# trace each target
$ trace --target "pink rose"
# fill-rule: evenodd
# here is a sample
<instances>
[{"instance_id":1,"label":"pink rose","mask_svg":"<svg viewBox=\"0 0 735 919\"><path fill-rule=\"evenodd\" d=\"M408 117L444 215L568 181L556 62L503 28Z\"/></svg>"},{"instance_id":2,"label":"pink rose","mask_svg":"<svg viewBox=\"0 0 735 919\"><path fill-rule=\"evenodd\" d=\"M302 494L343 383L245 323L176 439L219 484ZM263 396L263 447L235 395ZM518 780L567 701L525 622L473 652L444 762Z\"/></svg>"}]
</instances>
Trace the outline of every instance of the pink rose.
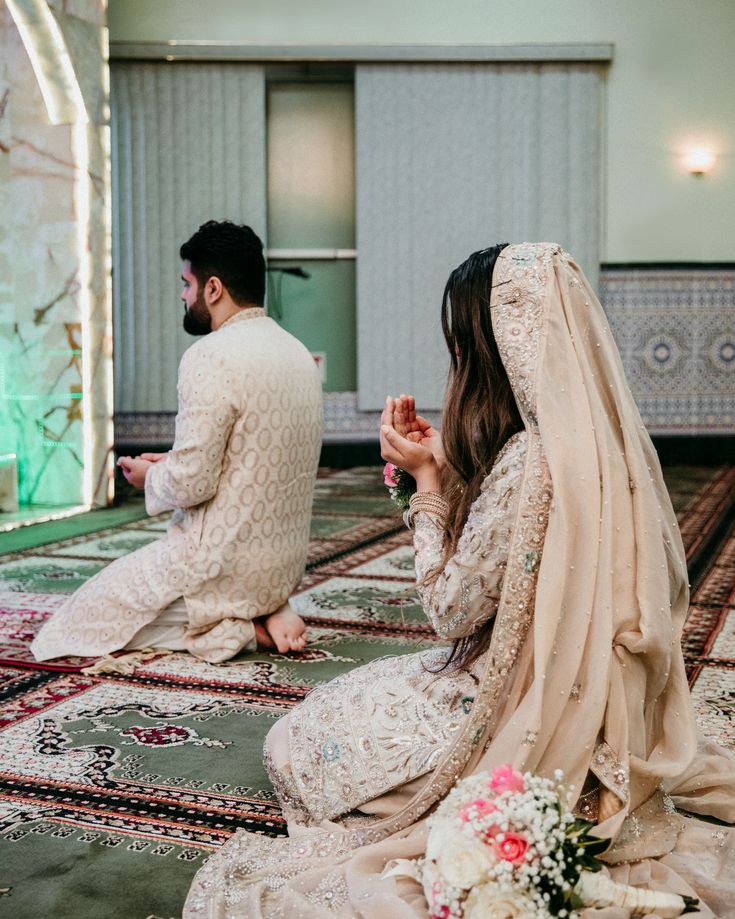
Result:
<instances>
[{"instance_id":1,"label":"pink rose","mask_svg":"<svg viewBox=\"0 0 735 919\"><path fill-rule=\"evenodd\" d=\"M442 885L438 882L434 882L431 889L432 899L430 919L449 919L451 912L449 906L441 902L443 899L443 892Z\"/></svg>"},{"instance_id":2,"label":"pink rose","mask_svg":"<svg viewBox=\"0 0 735 919\"><path fill-rule=\"evenodd\" d=\"M483 817L494 813L497 809L496 805L490 800L486 798L478 798L461 808L459 812L459 819L464 823L470 822L470 820Z\"/></svg>"},{"instance_id":3,"label":"pink rose","mask_svg":"<svg viewBox=\"0 0 735 919\"><path fill-rule=\"evenodd\" d=\"M497 858L514 864L523 861L529 846L527 839L521 834L508 832L504 834L502 839L496 839L494 842L494 852Z\"/></svg>"},{"instance_id":4,"label":"pink rose","mask_svg":"<svg viewBox=\"0 0 735 919\"><path fill-rule=\"evenodd\" d=\"M492 789L499 794L506 791L515 792L522 792L526 790L525 781L522 774L516 772L510 764L506 764L496 768L492 773L489 784Z\"/></svg>"},{"instance_id":5,"label":"pink rose","mask_svg":"<svg viewBox=\"0 0 735 919\"><path fill-rule=\"evenodd\" d=\"M394 464L387 462L384 467L383 473L384 479L384 484L389 487L393 487L397 486L397 468Z\"/></svg>"},{"instance_id":6,"label":"pink rose","mask_svg":"<svg viewBox=\"0 0 735 919\"><path fill-rule=\"evenodd\" d=\"M461 822L466 823L479 818L481 819L489 816L497 811L497 807L493 802L486 798L478 798L461 808L458 815ZM489 844L492 840L500 831L498 824L492 823L487 826L477 829L477 834L485 843Z\"/></svg>"}]
</instances>

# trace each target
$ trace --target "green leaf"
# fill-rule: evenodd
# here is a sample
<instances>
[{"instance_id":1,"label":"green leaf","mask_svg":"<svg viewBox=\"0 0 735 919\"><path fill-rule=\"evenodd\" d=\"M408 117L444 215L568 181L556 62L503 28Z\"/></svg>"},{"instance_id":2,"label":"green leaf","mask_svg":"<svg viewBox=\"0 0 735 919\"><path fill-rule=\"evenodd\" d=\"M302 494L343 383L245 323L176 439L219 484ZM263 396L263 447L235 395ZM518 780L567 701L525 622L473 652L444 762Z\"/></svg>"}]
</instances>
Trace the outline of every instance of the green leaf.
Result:
<instances>
[{"instance_id":1,"label":"green leaf","mask_svg":"<svg viewBox=\"0 0 735 919\"><path fill-rule=\"evenodd\" d=\"M589 841L585 840L579 844L585 849L585 855L590 855L594 857L604 852L609 848L610 840L606 839L601 839L594 837L590 837Z\"/></svg>"}]
</instances>

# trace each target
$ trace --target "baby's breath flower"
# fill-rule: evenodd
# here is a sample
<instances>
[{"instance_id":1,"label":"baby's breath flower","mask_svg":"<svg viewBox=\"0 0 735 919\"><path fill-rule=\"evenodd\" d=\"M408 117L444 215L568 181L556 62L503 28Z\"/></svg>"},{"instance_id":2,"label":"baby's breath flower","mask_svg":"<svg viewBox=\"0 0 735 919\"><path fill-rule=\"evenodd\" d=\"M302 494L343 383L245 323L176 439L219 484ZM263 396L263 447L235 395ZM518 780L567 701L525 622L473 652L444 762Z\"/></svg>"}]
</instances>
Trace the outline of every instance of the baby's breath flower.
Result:
<instances>
[{"instance_id":1,"label":"baby's breath flower","mask_svg":"<svg viewBox=\"0 0 735 919\"><path fill-rule=\"evenodd\" d=\"M512 915L506 910L522 909L511 914L526 916L530 919L573 919L578 915L570 905L573 892L578 892L580 876L589 877L581 862L589 857L585 846L593 840L579 824L572 833L576 818L569 810L574 788L563 784L563 773L556 769L552 778L517 772L508 764L489 773L479 773L459 781L440 805L430 820L426 859L423 864L423 880L431 915L448 919L473 919L478 916Z\"/></svg>"}]
</instances>

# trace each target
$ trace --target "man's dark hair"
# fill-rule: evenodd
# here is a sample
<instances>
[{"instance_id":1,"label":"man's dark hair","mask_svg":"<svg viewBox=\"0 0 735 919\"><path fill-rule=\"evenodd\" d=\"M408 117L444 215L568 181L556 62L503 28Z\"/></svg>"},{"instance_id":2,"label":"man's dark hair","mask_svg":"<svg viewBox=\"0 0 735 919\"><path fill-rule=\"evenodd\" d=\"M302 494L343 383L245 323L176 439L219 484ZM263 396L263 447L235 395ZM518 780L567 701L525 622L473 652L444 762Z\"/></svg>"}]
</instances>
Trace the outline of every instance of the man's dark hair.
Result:
<instances>
[{"instance_id":1,"label":"man's dark hair","mask_svg":"<svg viewBox=\"0 0 735 919\"><path fill-rule=\"evenodd\" d=\"M265 263L262 241L249 226L235 224L230 221L219 221L210 220L203 224L180 249L180 258L190 262L192 274L197 278L200 289L212 275L218 277L236 304L243 307L248 304L263 305L265 293Z\"/></svg>"}]
</instances>

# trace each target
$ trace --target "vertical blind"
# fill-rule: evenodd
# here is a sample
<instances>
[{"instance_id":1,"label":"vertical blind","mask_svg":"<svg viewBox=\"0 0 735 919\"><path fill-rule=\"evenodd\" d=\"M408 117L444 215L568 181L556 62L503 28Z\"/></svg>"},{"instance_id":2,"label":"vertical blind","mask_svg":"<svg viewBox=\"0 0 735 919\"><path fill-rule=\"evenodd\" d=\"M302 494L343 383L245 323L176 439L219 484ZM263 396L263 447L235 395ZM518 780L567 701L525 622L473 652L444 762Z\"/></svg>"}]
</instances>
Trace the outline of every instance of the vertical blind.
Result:
<instances>
[{"instance_id":1,"label":"vertical blind","mask_svg":"<svg viewBox=\"0 0 735 919\"><path fill-rule=\"evenodd\" d=\"M266 224L265 117L264 74L261 66L237 64L113 62L111 69L111 121L113 205L113 287L115 334L115 375L116 411L161 412L177 410L176 381L179 357L194 340L182 330L182 316L179 247L206 219L226 219L249 224L264 239Z\"/></svg>"},{"instance_id":2,"label":"vertical blind","mask_svg":"<svg viewBox=\"0 0 735 919\"><path fill-rule=\"evenodd\" d=\"M499 242L556 241L572 252L596 286L599 269L602 71L599 65L567 64L408 64L404 65L359 65L356 70L358 405L361 410L380 408L387 393L413 392L423 408L440 408L448 364L439 324L440 299L449 272L473 251Z\"/></svg>"}]
</instances>

